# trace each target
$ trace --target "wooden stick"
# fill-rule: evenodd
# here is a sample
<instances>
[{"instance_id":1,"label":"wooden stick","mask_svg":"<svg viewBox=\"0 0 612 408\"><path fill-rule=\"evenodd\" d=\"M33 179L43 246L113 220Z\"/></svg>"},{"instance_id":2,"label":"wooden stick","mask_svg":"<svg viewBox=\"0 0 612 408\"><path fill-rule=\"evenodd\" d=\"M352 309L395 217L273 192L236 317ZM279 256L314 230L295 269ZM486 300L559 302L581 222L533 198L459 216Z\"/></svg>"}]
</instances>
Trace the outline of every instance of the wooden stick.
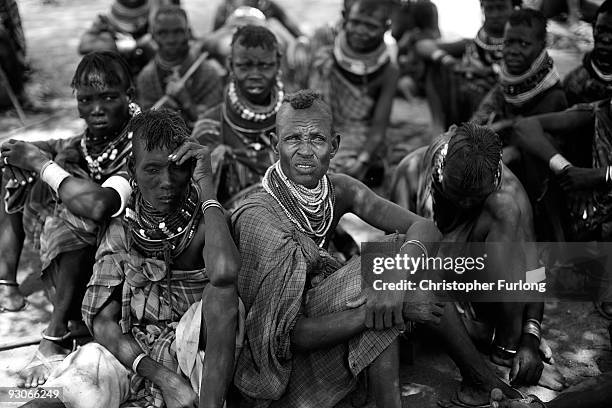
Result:
<instances>
[{"instance_id":1,"label":"wooden stick","mask_svg":"<svg viewBox=\"0 0 612 408\"><path fill-rule=\"evenodd\" d=\"M198 58L189 68L185 73L179 80L179 84L183 87L188 79L192 76L208 56L208 52L203 52ZM151 109L154 110L158 109L164 105L169 99L169 95L165 95L155 103Z\"/></svg>"},{"instance_id":2,"label":"wooden stick","mask_svg":"<svg viewBox=\"0 0 612 408\"><path fill-rule=\"evenodd\" d=\"M13 91L11 87L7 77L4 71L0 65L0 84L4 85L4 86L11 101L23 126L27 125L25 122L26 118L25 114L19 102L17 97Z\"/></svg>"}]
</instances>

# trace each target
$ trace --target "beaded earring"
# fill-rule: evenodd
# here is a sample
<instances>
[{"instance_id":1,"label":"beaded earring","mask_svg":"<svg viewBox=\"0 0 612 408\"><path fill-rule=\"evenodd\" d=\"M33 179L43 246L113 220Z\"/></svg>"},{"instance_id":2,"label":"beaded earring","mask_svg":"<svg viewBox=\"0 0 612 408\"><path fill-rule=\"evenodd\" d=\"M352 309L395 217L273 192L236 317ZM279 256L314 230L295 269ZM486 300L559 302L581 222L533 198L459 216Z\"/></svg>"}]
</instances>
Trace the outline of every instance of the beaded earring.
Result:
<instances>
[{"instance_id":1,"label":"beaded earring","mask_svg":"<svg viewBox=\"0 0 612 408\"><path fill-rule=\"evenodd\" d=\"M138 104L134 102L130 102L128 106L129 112L130 117L133 117L141 113L141 109L139 105Z\"/></svg>"}]
</instances>

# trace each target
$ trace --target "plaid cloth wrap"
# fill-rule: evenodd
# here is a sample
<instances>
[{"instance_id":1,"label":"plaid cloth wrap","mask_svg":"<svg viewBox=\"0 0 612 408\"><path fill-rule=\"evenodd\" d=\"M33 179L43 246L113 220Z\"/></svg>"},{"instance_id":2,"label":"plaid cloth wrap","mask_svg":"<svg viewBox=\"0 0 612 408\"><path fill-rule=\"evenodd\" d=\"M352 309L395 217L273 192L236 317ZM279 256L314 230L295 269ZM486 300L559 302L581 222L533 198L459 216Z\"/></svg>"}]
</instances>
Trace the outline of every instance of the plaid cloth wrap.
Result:
<instances>
[{"instance_id":1,"label":"plaid cloth wrap","mask_svg":"<svg viewBox=\"0 0 612 408\"><path fill-rule=\"evenodd\" d=\"M309 81L309 88L319 91L332 110L334 129L342 135L342 142L338 153L332 161L332 170L337 163L341 165L350 158L356 158L362 150L370 128L376 101L369 96L365 88L360 88L349 82L337 68L333 54L333 46L323 48L314 56Z\"/></svg>"},{"instance_id":2,"label":"plaid cloth wrap","mask_svg":"<svg viewBox=\"0 0 612 408\"><path fill-rule=\"evenodd\" d=\"M181 317L193 303L198 302L209 279L204 270L186 271L172 270L171 287L168 291L165 263L160 260L142 257L138 252L129 250L127 227L120 218L113 218L99 246L93 271L83 302L82 311L83 318L89 329L93 332L93 321L117 287L121 288L122 305L120 325L123 333L131 333L143 351L156 361L175 372L180 373L174 344L176 327ZM138 406L154 406L160 408L164 406L161 390L150 381L136 374L132 377L130 387L131 397L130 402Z\"/></svg>"},{"instance_id":3,"label":"plaid cloth wrap","mask_svg":"<svg viewBox=\"0 0 612 408\"><path fill-rule=\"evenodd\" d=\"M204 115L199 116L191 136L196 138L199 143L208 146L212 153L212 164L213 178L219 200L226 208L230 208L257 187L251 187L259 184L268 167L276 161L270 143L271 134L276 128L267 129L260 124L250 124L252 131L261 128L265 130L259 133L240 133L238 129L233 129L228 122L228 117L232 113L230 104L226 95L224 102L207 111ZM216 154L229 147L232 151L226 151L224 155ZM254 149L258 145L259 150Z\"/></svg>"},{"instance_id":4,"label":"plaid cloth wrap","mask_svg":"<svg viewBox=\"0 0 612 408\"><path fill-rule=\"evenodd\" d=\"M319 316L346 310L346 302L353 299L362 291L360 258L354 258L343 267L323 249L319 249L312 239L298 231L275 200L266 192L252 194L232 216L232 228L243 259L238 281L238 291L247 311L246 326L246 342L238 360L234 381L251 405L258 407L276 406L281 407L332 407L356 386L356 375L373 362L395 339L400 332L395 329L384 331L366 331L342 345L308 353L292 353L290 335L300 315Z\"/></svg>"},{"instance_id":5,"label":"plaid cloth wrap","mask_svg":"<svg viewBox=\"0 0 612 408\"><path fill-rule=\"evenodd\" d=\"M11 180L11 171L5 171L3 182L6 186L7 194L4 198L7 213L23 212L24 230L32 239L40 253L43 273L55 265L56 258L63 253L77 250L96 245L100 234L100 226L92 220L74 215L59 201L48 185L38 179L33 183L25 186L17 185ZM81 135L67 139L33 142L59 165L75 177L89 180L102 184L106 179L97 181L90 177L87 165L80 147ZM113 175L127 175L125 164Z\"/></svg>"}]
</instances>

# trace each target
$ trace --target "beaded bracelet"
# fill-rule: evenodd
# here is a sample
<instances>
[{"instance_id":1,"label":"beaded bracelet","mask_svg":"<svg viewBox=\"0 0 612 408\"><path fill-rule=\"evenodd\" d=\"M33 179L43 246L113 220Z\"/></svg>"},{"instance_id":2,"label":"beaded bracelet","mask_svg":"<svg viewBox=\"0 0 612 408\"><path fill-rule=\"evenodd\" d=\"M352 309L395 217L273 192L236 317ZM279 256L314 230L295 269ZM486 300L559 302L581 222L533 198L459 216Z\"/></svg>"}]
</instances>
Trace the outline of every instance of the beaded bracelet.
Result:
<instances>
[{"instance_id":1,"label":"beaded bracelet","mask_svg":"<svg viewBox=\"0 0 612 408\"><path fill-rule=\"evenodd\" d=\"M219 208L222 213L224 210L222 206L217 200L211 199L203 202L201 206L202 212L203 215L207 209L213 207Z\"/></svg>"}]
</instances>

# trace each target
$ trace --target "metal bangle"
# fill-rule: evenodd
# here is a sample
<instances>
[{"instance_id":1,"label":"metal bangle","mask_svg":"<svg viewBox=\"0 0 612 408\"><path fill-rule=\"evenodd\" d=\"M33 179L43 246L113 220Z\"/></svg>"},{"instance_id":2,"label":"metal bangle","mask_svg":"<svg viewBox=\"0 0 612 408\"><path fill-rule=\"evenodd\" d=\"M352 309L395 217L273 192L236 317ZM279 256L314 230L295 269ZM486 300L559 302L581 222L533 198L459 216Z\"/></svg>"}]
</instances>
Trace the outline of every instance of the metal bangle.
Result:
<instances>
[{"instance_id":1,"label":"metal bangle","mask_svg":"<svg viewBox=\"0 0 612 408\"><path fill-rule=\"evenodd\" d=\"M147 354L143 352L136 357L132 364L132 369L135 374L136 374L138 365L141 361L143 359L148 356L147 355Z\"/></svg>"},{"instance_id":2,"label":"metal bangle","mask_svg":"<svg viewBox=\"0 0 612 408\"><path fill-rule=\"evenodd\" d=\"M408 240L400 247L400 251L404 249L406 245L414 245L421 249L421 250L427 259L428 257L428 252L426 247L421 241L417 240Z\"/></svg>"},{"instance_id":3,"label":"metal bangle","mask_svg":"<svg viewBox=\"0 0 612 408\"><path fill-rule=\"evenodd\" d=\"M212 200L207 200L203 202L201 206L202 212L203 215L206 211L208 209L212 207L214 207L218 208L223 212L224 210L221 204L216 200L210 199Z\"/></svg>"}]
</instances>

